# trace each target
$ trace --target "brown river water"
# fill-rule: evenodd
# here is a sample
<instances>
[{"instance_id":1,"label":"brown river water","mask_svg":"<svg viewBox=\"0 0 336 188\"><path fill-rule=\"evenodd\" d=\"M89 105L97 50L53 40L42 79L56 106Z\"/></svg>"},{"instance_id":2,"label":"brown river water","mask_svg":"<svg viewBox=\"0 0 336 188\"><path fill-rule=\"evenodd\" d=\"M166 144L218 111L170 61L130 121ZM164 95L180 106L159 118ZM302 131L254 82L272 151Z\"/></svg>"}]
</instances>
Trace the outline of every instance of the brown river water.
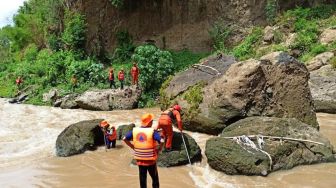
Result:
<instances>
[{"instance_id":1,"label":"brown river water","mask_svg":"<svg viewBox=\"0 0 336 188\"><path fill-rule=\"evenodd\" d=\"M64 128L73 123L80 121L100 118L107 119L112 125L119 125L132 122L139 124L139 119L142 114L147 112L154 113L157 118L160 113L158 108L123 111L102 112L82 110L65 110L58 108L11 104L7 103L5 99L0 99L0 187L119 187L127 187L132 188L139 187L137 166L129 165L132 158L130 149L118 140L117 148L105 151L104 146L95 151L88 151L83 154L65 158L55 157L55 142L57 137ZM162 188L187 188L191 187L210 188L228 187L226 188L251 187L303 187L307 188L324 187L336 188L336 163L319 164L308 166L302 166L289 170L275 172L266 177L242 176L229 176L211 169L207 164L204 152L206 140L212 136L204 134L187 132L196 140L202 149L203 159L201 163L181 167L167 168L159 168L160 184ZM336 115L328 114L317 114L322 133L336 146ZM147 183L151 187L150 176Z\"/></svg>"}]
</instances>

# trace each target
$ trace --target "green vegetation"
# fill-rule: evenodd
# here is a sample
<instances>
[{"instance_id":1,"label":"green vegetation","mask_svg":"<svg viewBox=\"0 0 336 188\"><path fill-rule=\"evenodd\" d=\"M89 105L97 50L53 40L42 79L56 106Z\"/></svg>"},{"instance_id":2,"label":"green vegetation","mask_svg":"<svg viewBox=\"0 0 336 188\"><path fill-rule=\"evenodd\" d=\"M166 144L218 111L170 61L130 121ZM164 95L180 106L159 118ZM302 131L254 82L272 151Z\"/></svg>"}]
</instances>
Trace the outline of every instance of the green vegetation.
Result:
<instances>
[{"instance_id":1,"label":"green vegetation","mask_svg":"<svg viewBox=\"0 0 336 188\"><path fill-rule=\"evenodd\" d=\"M109 0L113 6L117 8L121 8L124 4L124 0Z\"/></svg>"},{"instance_id":2,"label":"green vegetation","mask_svg":"<svg viewBox=\"0 0 336 188\"><path fill-rule=\"evenodd\" d=\"M62 0L30 0L25 2L14 17L14 25L0 28L0 97L14 97L18 91L14 80L19 76L23 76L24 81L21 89L31 89L32 95L27 103L42 104L42 94L53 88L59 89L64 95L71 92L71 84L70 79L73 75L77 75L79 86L74 92L81 93L93 87L98 88L109 88L106 80L108 69L112 66L116 73L123 68L126 74L126 84L130 83L130 70L133 60L137 62L141 71L140 84L144 92L139 105L143 107L155 106L157 95L161 95L160 101L167 105L172 102L163 92L175 72L184 70L208 55L207 53L194 53L187 50L179 51L164 51L152 45L144 45L136 46L131 35L124 29L116 33L117 43L116 49L110 54L102 50L103 46L98 41L92 52L85 51L87 25L85 16L74 10L68 10ZM245 60L249 58L257 58L270 52L280 50L285 51L300 50L300 59L306 61L319 54L326 51L334 51L336 47L336 42L328 45L321 45L318 40L322 29L336 27L336 6L325 5L313 8L298 8L288 11L276 18L278 9L277 0L268 0L265 10L268 20L278 28L274 33L274 43L266 45L262 43L263 29L257 27L251 28L249 34L238 44L229 44L228 40L234 33L232 28L223 22L218 22L210 29L209 34L212 38L214 43L214 50L234 55L238 60ZM200 95L202 85L197 85L182 96L191 104L194 111L198 109L197 105L202 99ZM297 33L294 43L287 47L284 42L288 35L293 32ZM111 4L120 9L124 4L124 0L110 0ZM336 64L334 58L332 63Z\"/></svg>"},{"instance_id":3,"label":"green vegetation","mask_svg":"<svg viewBox=\"0 0 336 188\"><path fill-rule=\"evenodd\" d=\"M196 115L200 112L199 108L199 104L201 104L203 100L203 94L202 89L204 88L205 84L206 83L198 83L184 92L182 98L187 101L190 106L187 112L185 112L185 117L190 118L194 117Z\"/></svg>"},{"instance_id":4,"label":"green vegetation","mask_svg":"<svg viewBox=\"0 0 336 188\"><path fill-rule=\"evenodd\" d=\"M135 52L132 57L133 60L138 63L138 66L141 71L142 76L139 79L140 84L145 92L153 91L157 91L161 85L169 75L173 72L174 68L173 61L171 53L167 51L163 51L152 45L143 45L145 46L140 46L135 49Z\"/></svg>"},{"instance_id":5,"label":"green vegetation","mask_svg":"<svg viewBox=\"0 0 336 188\"><path fill-rule=\"evenodd\" d=\"M257 28L253 28L252 32L237 46L233 48L232 52L235 57L241 60L245 60L254 57L256 54L256 48L257 46L261 41L263 34L263 30L259 27L255 27Z\"/></svg>"},{"instance_id":6,"label":"green vegetation","mask_svg":"<svg viewBox=\"0 0 336 188\"><path fill-rule=\"evenodd\" d=\"M213 41L214 42L213 47L216 51L221 51L226 52L228 47L227 46L226 44L227 40L232 32L232 29L228 26L223 23L225 22L216 22L209 32L209 34Z\"/></svg>"},{"instance_id":7,"label":"green vegetation","mask_svg":"<svg viewBox=\"0 0 336 188\"><path fill-rule=\"evenodd\" d=\"M209 55L211 53L194 53L188 50L184 50L180 51L171 51L169 52L173 55L172 56L174 64L174 68L175 72L184 70L192 65L197 63L203 58Z\"/></svg>"},{"instance_id":8,"label":"green vegetation","mask_svg":"<svg viewBox=\"0 0 336 188\"><path fill-rule=\"evenodd\" d=\"M270 23L274 23L275 20L277 15L278 7L278 0L267 0L267 3L265 8L265 12L267 20Z\"/></svg>"}]
</instances>

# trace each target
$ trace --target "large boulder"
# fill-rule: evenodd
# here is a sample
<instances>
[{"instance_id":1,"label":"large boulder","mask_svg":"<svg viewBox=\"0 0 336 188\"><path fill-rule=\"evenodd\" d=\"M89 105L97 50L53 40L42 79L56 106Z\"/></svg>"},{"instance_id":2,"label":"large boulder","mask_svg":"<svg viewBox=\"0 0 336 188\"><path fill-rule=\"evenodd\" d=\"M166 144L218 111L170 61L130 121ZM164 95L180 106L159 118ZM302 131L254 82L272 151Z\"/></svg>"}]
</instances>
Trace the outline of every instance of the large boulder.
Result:
<instances>
[{"instance_id":1,"label":"large boulder","mask_svg":"<svg viewBox=\"0 0 336 188\"><path fill-rule=\"evenodd\" d=\"M173 138L172 151L168 152L163 151L159 154L158 163L157 161L158 166L163 167L168 167L184 165L189 164L189 162L184 143L183 142L181 133L175 132L173 134ZM185 133L183 133L183 135L187 149L190 159L192 163L201 161L202 157L201 150L197 143L196 142L192 137Z\"/></svg>"},{"instance_id":2,"label":"large boulder","mask_svg":"<svg viewBox=\"0 0 336 188\"><path fill-rule=\"evenodd\" d=\"M209 165L214 169L232 175L266 175L271 172L283 169L290 169L299 165L320 163L323 162L335 162L335 156L333 152L333 148L328 139L325 138L314 128L293 118L258 117L249 117L235 123L224 129L223 133L219 137L209 139L206 144L205 153L207 157ZM260 149L256 140L251 138L258 150L243 144L238 144L238 137L243 135L260 135L278 137L283 137L296 139L309 140L321 143L325 145L320 145L315 143L282 139L275 139L263 138L262 148Z\"/></svg>"},{"instance_id":3,"label":"large boulder","mask_svg":"<svg viewBox=\"0 0 336 188\"><path fill-rule=\"evenodd\" d=\"M336 113L336 70L330 65L326 65L317 70L311 72L310 75L309 85L310 85L312 95L315 106L315 108L316 112L335 113Z\"/></svg>"},{"instance_id":4,"label":"large boulder","mask_svg":"<svg viewBox=\"0 0 336 188\"><path fill-rule=\"evenodd\" d=\"M313 106L311 94L308 85L309 73L306 67L294 58L283 52L275 52L262 57L260 61L256 60L250 60L243 62L233 63L229 61L228 64L223 63L217 66L222 66L223 71L221 75L214 78L206 84L197 84L203 81L192 73L199 75L199 71L189 69L185 72L178 74L169 84L161 96L168 97L169 101L177 101L182 107L183 121L185 129L195 131L211 134L218 134L228 125L243 118L251 116L266 116L295 118L312 126L317 128L318 126ZM188 77L195 81L189 82L188 87L181 87L182 84L178 85L176 81L182 82L182 77Z\"/></svg>"},{"instance_id":5,"label":"large boulder","mask_svg":"<svg viewBox=\"0 0 336 188\"><path fill-rule=\"evenodd\" d=\"M57 89L53 88L54 89L49 90L49 92L43 94L43 102L49 102L53 104L57 99L59 96L59 91Z\"/></svg>"},{"instance_id":6,"label":"large boulder","mask_svg":"<svg viewBox=\"0 0 336 188\"><path fill-rule=\"evenodd\" d=\"M133 109L137 107L138 101L141 94L140 90L137 87L133 86L123 90L117 89L92 90L84 92L83 94L76 99L76 102L80 108L91 110L98 110L107 111L117 109Z\"/></svg>"},{"instance_id":7,"label":"large boulder","mask_svg":"<svg viewBox=\"0 0 336 188\"><path fill-rule=\"evenodd\" d=\"M61 107L63 109L75 109L79 108L79 107L76 101L77 97L79 97L79 94L75 93L70 93L72 94L68 94L61 98L55 101L54 104L55 107Z\"/></svg>"},{"instance_id":8,"label":"large boulder","mask_svg":"<svg viewBox=\"0 0 336 188\"><path fill-rule=\"evenodd\" d=\"M329 44L335 41L336 41L336 29L327 29L323 31L320 37L320 42L323 44Z\"/></svg>"},{"instance_id":9,"label":"large boulder","mask_svg":"<svg viewBox=\"0 0 336 188\"><path fill-rule=\"evenodd\" d=\"M307 67L309 71L313 71L318 69L325 65L329 64L329 60L334 57L334 53L332 52L325 52L323 53L318 55L308 62L307 63Z\"/></svg>"},{"instance_id":10,"label":"large boulder","mask_svg":"<svg viewBox=\"0 0 336 188\"><path fill-rule=\"evenodd\" d=\"M82 121L71 125L64 129L61 134L57 137L56 144L56 155L58 156L65 157L85 152L87 150L93 150L99 145L103 145L104 143L103 133L101 131L99 127L99 123L104 119L97 119L95 120Z\"/></svg>"}]
</instances>

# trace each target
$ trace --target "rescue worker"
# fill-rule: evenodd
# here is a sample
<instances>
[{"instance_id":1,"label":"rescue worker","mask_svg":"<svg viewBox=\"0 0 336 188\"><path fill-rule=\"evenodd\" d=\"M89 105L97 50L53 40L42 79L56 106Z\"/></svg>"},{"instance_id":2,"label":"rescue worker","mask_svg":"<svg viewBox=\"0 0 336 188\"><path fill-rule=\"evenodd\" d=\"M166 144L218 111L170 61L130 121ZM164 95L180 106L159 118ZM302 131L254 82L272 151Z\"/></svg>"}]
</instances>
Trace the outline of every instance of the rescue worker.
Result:
<instances>
[{"instance_id":1,"label":"rescue worker","mask_svg":"<svg viewBox=\"0 0 336 188\"><path fill-rule=\"evenodd\" d=\"M23 82L23 78L20 76L18 76L18 77L15 82L16 82L16 84L19 91L21 87L21 85Z\"/></svg>"},{"instance_id":2,"label":"rescue worker","mask_svg":"<svg viewBox=\"0 0 336 188\"><path fill-rule=\"evenodd\" d=\"M138 79L139 75L140 71L139 73L139 68L138 68L136 63L134 61L133 66L131 69L132 83L132 85L136 85L134 84L138 85Z\"/></svg>"},{"instance_id":3,"label":"rescue worker","mask_svg":"<svg viewBox=\"0 0 336 188\"><path fill-rule=\"evenodd\" d=\"M181 107L177 104L170 108L168 109L162 113L158 121L158 124L157 129L162 129L161 136L163 136L165 139L165 151L168 152L172 151L173 130L173 122L177 122L178 129L182 132L182 122L180 113L181 111Z\"/></svg>"},{"instance_id":4,"label":"rescue worker","mask_svg":"<svg viewBox=\"0 0 336 188\"><path fill-rule=\"evenodd\" d=\"M117 136L116 132L115 127L110 125L107 121L102 121L100 124L101 129L104 134L104 139L106 146L107 149L114 148L116 147L116 142Z\"/></svg>"},{"instance_id":5,"label":"rescue worker","mask_svg":"<svg viewBox=\"0 0 336 188\"><path fill-rule=\"evenodd\" d=\"M118 80L120 81L121 89L125 88L124 87L124 83L125 75L123 67L119 72L118 75Z\"/></svg>"},{"instance_id":6,"label":"rescue worker","mask_svg":"<svg viewBox=\"0 0 336 188\"><path fill-rule=\"evenodd\" d=\"M73 92L76 90L74 89L78 87L78 81L76 75L74 75L76 74L72 75L71 80L72 88L72 92Z\"/></svg>"},{"instance_id":7,"label":"rescue worker","mask_svg":"<svg viewBox=\"0 0 336 188\"><path fill-rule=\"evenodd\" d=\"M110 86L111 90L113 85L115 89L116 87L114 79L114 73L113 68L110 68L109 73L109 78Z\"/></svg>"},{"instance_id":8,"label":"rescue worker","mask_svg":"<svg viewBox=\"0 0 336 188\"><path fill-rule=\"evenodd\" d=\"M134 150L134 159L136 159L139 170L139 174L140 186L142 188L147 188L147 170L150 175L152 179L152 188L159 188L159 178L156 161L157 161L158 155L162 148L164 140L161 138L159 133L155 130L152 127L154 115L152 114L144 114L141 118L141 127L136 127L131 131L127 133L123 139L128 146ZM157 143L159 144L159 148L157 150ZM133 139L133 143L129 142Z\"/></svg>"}]
</instances>

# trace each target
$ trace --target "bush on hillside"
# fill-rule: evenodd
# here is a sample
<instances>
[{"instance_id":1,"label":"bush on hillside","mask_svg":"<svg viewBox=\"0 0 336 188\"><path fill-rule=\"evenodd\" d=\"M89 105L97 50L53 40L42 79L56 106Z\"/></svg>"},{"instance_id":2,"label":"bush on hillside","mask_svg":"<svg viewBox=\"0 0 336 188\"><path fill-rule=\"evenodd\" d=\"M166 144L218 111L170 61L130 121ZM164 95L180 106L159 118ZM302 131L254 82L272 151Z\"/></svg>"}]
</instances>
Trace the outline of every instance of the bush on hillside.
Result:
<instances>
[{"instance_id":1,"label":"bush on hillside","mask_svg":"<svg viewBox=\"0 0 336 188\"><path fill-rule=\"evenodd\" d=\"M173 71L174 66L171 53L167 51L163 51L152 45L144 45L136 48L133 57L132 55L132 60L138 63L139 69L141 70L141 74L139 80L141 85L145 92L158 90L164 81Z\"/></svg>"}]
</instances>

